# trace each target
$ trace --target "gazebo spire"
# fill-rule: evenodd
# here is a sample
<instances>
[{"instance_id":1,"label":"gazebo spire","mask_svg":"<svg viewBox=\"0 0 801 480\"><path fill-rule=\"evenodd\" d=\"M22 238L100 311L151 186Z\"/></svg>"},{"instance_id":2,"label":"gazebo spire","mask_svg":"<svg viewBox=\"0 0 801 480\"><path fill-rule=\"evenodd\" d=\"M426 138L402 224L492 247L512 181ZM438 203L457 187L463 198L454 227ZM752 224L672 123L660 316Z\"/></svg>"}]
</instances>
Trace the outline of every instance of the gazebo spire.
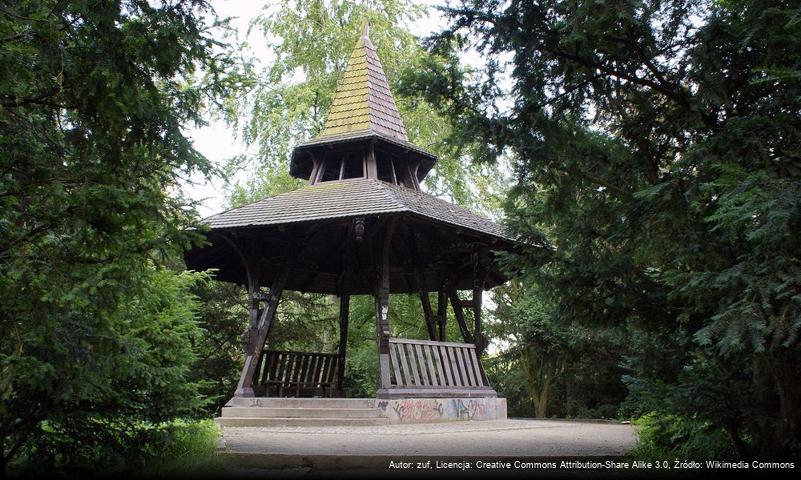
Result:
<instances>
[{"instance_id":1,"label":"gazebo spire","mask_svg":"<svg viewBox=\"0 0 801 480\"><path fill-rule=\"evenodd\" d=\"M408 141L405 126L395 103L382 65L377 55L375 47L369 37L369 23L365 18L361 34L349 59L344 75L339 81L332 106L322 131L316 138L328 137L359 132L380 134L404 141Z\"/></svg>"},{"instance_id":2,"label":"gazebo spire","mask_svg":"<svg viewBox=\"0 0 801 480\"><path fill-rule=\"evenodd\" d=\"M362 27L362 31L361 40L370 42L369 37L369 21L366 17L363 21Z\"/></svg>"},{"instance_id":3,"label":"gazebo spire","mask_svg":"<svg viewBox=\"0 0 801 480\"><path fill-rule=\"evenodd\" d=\"M349 58L345 71L341 74L330 110L320 133L311 139L295 146L290 161L290 173L297 178L307 179L310 184L354 178L371 178L419 190L420 184L437 160L434 155L408 141L406 129L392 94L383 68L370 37L370 24L365 20L362 26L361 33Z\"/></svg>"}]
</instances>

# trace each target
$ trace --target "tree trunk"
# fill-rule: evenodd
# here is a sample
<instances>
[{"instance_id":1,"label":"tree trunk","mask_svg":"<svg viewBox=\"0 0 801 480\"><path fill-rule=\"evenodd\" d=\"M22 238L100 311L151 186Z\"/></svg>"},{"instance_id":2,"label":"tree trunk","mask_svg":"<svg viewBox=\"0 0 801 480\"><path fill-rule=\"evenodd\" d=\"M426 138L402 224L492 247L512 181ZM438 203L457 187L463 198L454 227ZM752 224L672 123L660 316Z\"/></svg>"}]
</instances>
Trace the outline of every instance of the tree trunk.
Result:
<instances>
[{"instance_id":1,"label":"tree trunk","mask_svg":"<svg viewBox=\"0 0 801 480\"><path fill-rule=\"evenodd\" d=\"M539 392L532 392L532 399L535 409L535 418L546 418L548 409L549 393L552 381L549 379L544 382Z\"/></svg>"},{"instance_id":2,"label":"tree trunk","mask_svg":"<svg viewBox=\"0 0 801 480\"><path fill-rule=\"evenodd\" d=\"M543 418L547 417L550 393L550 389L553 384L561 375L564 369L564 363L562 359L557 356L548 356L539 354L532 348L524 348L523 353L524 369L532 403L534 407L534 416L538 418Z\"/></svg>"},{"instance_id":3,"label":"tree trunk","mask_svg":"<svg viewBox=\"0 0 801 480\"><path fill-rule=\"evenodd\" d=\"M756 440L755 450L758 454L760 459L783 458L792 453L789 449L789 443L801 443L801 387L798 354L787 349L757 354L754 360L754 382L756 389L758 403L763 416L758 425L759 436Z\"/></svg>"},{"instance_id":4,"label":"tree trunk","mask_svg":"<svg viewBox=\"0 0 801 480\"><path fill-rule=\"evenodd\" d=\"M5 457L6 453L5 448L5 435L0 436L0 480L4 480L6 477L6 464Z\"/></svg>"}]
</instances>

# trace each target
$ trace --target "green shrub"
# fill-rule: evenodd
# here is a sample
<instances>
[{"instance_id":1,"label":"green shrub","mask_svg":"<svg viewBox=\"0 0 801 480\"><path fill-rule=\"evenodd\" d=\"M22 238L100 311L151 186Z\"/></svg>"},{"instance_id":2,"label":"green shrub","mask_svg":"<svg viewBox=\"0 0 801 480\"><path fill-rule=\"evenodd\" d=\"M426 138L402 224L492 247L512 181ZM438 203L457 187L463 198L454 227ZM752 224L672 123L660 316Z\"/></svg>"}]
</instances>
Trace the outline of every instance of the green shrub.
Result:
<instances>
[{"instance_id":1,"label":"green shrub","mask_svg":"<svg viewBox=\"0 0 801 480\"><path fill-rule=\"evenodd\" d=\"M737 454L730 439L724 431L702 420L674 415L658 415L654 411L641 417L634 422L638 427L637 432L638 442L635 448L627 453L627 457L632 460L658 461L679 459L696 461L729 459L736 458Z\"/></svg>"},{"instance_id":2,"label":"green shrub","mask_svg":"<svg viewBox=\"0 0 801 480\"><path fill-rule=\"evenodd\" d=\"M212 420L186 420L178 419L158 424L139 422L132 424L99 418L61 423L45 422L36 434L36 441L17 458L10 470L11 476L105 476L119 474L150 477L157 476L195 475L202 472L212 474L222 468L215 453L218 430Z\"/></svg>"}]
</instances>

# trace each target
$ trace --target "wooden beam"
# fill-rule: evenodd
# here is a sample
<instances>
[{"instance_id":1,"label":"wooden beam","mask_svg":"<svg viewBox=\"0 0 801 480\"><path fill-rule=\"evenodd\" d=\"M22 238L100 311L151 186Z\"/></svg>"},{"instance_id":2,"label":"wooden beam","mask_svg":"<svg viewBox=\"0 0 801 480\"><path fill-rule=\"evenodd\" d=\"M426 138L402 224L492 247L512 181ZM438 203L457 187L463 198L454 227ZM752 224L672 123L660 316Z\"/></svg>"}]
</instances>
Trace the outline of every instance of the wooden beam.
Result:
<instances>
[{"instance_id":1,"label":"wooden beam","mask_svg":"<svg viewBox=\"0 0 801 480\"><path fill-rule=\"evenodd\" d=\"M311 157L313 165L312 170L309 177L308 182L309 185L313 185L315 182L318 170L320 166L320 161L316 157L311 151L307 151L307 154Z\"/></svg>"},{"instance_id":2,"label":"wooden beam","mask_svg":"<svg viewBox=\"0 0 801 480\"><path fill-rule=\"evenodd\" d=\"M388 158L392 175L392 179L394 184L397 185L398 183L397 175L396 174L394 162L391 156L388 155L387 158Z\"/></svg>"},{"instance_id":3,"label":"wooden beam","mask_svg":"<svg viewBox=\"0 0 801 480\"><path fill-rule=\"evenodd\" d=\"M246 255L239 244L236 237L231 238L227 235L220 233L220 237L230 245L242 263L245 270L248 284L248 291L249 299L252 299L255 293L259 288L259 277L258 264L252 262L252 255Z\"/></svg>"},{"instance_id":4,"label":"wooden beam","mask_svg":"<svg viewBox=\"0 0 801 480\"><path fill-rule=\"evenodd\" d=\"M421 262L416 243L410 230L406 227L403 232L404 242L397 242L398 247L403 255L410 260L411 265L406 265L406 270L411 270L407 277L410 279L410 289L417 291L420 298L429 337L432 341L438 339L434 316L428 294L421 281L420 270Z\"/></svg>"},{"instance_id":5,"label":"wooden beam","mask_svg":"<svg viewBox=\"0 0 801 480\"><path fill-rule=\"evenodd\" d=\"M428 292L421 289L420 288L419 293L424 314L426 324L430 340L435 341L439 339L437 330Z\"/></svg>"},{"instance_id":6,"label":"wooden beam","mask_svg":"<svg viewBox=\"0 0 801 480\"><path fill-rule=\"evenodd\" d=\"M463 337L466 343L474 343L474 338L470 332L465 319L462 305L456 290L453 288L449 288L447 293L448 293L454 313L456 319Z\"/></svg>"}]
</instances>

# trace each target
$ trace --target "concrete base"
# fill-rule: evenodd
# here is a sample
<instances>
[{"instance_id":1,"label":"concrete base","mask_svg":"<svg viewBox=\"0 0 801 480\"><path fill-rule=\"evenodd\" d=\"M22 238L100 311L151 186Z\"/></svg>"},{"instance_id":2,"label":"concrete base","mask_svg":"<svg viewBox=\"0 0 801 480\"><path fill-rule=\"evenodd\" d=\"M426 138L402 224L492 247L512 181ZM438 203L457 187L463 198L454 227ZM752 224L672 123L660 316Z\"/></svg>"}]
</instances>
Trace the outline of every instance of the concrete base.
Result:
<instances>
[{"instance_id":1,"label":"concrete base","mask_svg":"<svg viewBox=\"0 0 801 480\"><path fill-rule=\"evenodd\" d=\"M507 419L506 400L502 398L417 398L382 400L372 399L322 398L286 398L234 397L228 402L215 422L224 427L262 427L343 426L366 426L377 425L502 420Z\"/></svg>"}]
</instances>

